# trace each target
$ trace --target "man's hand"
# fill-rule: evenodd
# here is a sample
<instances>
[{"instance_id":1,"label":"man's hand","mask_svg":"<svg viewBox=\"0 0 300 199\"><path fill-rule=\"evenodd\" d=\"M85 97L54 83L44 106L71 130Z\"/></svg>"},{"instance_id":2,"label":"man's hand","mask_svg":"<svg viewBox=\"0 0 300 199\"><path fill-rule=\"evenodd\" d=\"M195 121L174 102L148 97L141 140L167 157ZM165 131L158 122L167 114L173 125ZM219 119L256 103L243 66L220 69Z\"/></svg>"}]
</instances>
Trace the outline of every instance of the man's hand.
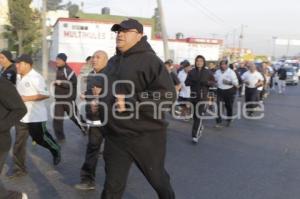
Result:
<instances>
[{"instance_id":1,"label":"man's hand","mask_svg":"<svg viewBox=\"0 0 300 199\"><path fill-rule=\"evenodd\" d=\"M244 82L246 86L249 86L250 85L249 81L246 81Z\"/></svg>"},{"instance_id":2,"label":"man's hand","mask_svg":"<svg viewBox=\"0 0 300 199\"><path fill-rule=\"evenodd\" d=\"M82 101L86 99L85 93L84 95L83 92L80 96L80 98Z\"/></svg>"},{"instance_id":3,"label":"man's hand","mask_svg":"<svg viewBox=\"0 0 300 199\"><path fill-rule=\"evenodd\" d=\"M232 85L232 82L228 80L224 79L223 82L223 84L228 85Z\"/></svg>"},{"instance_id":4,"label":"man's hand","mask_svg":"<svg viewBox=\"0 0 300 199\"><path fill-rule=\"evenodd\" d=\"M114 96L116 97L117 110L118 112L122 112L126 111L125 100L125 95L118 95Z\"/></svg>"},{"instance_id":5,"label":"man's hand","mask_svg":"<svg viewBox=\"0 0 300 199\"><path fill-rule=\"evenodd\" d=\"M61 86L62 82L61 80L55 80L55 82L54 83L59 86L60 84Z\"/></svg>"},{"instance_id":6,"label":"man's hand","mask_svg":"<svg viewBox=\"0 0 300 199\"><path fill-rule=\"evenodd\" d=\"M255 85L256 87L260 87L264 85L263 84L261 81L258 81Z\"/></svg>"}]
</instances>

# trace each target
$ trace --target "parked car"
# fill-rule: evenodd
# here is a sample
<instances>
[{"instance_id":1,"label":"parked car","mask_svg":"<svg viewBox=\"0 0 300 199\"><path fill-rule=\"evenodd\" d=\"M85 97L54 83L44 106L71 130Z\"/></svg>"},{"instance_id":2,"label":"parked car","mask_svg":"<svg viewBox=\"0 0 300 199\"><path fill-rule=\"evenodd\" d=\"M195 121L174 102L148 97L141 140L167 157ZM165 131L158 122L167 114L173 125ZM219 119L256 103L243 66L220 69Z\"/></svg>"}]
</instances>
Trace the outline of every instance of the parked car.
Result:
<instances>
[{"instance_id":1,"label":"parked car","mask_svg":"<svg viewBox=\"0 0 300 199\"><path fill-rule=\"evenodd\" d=\"M287 76L286 83L289 84L294 85L298 85L299 79L299 78L294 67L284 67L284 68L286 71Z\"/></svg>"}]
</instances>

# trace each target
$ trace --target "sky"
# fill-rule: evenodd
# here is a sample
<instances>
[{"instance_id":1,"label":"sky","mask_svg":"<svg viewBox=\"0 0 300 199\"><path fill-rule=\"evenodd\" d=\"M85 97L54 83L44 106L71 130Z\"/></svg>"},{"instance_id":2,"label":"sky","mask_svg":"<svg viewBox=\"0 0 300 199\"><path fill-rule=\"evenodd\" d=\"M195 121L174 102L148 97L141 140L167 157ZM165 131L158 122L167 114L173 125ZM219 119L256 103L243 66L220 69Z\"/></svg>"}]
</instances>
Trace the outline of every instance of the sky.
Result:
<instances>
[{"instance_id":1,"label":"sky","mask_svg":"<svg viewBox=\"0 0 300 199\"><path fill-rule=\"evenodd\" d=\"M300 40L300 0L230 0L225 1L217 0L161 0L163 7L168 36L174 39L176 32L182 32L185 37L210 38L224 39L226 47L239 47L239 41L238 37L241 33L242 25L244 26L244 38L242 43L242 47L249 48L253 50L256 54L277 55L291 55L300 54L300 46L274 46L274 42L273 37L284 39ZM135 16L142 17L152 17L156 6L157 0L71 0L72 2L80 5L83 1L83 9L85 12L100 13L103 7L109 7L113 15ZM35 5L41 6L42 0L34 0ZM67 4L68 0L62 1Z\"/></svg>"}]
</instances>

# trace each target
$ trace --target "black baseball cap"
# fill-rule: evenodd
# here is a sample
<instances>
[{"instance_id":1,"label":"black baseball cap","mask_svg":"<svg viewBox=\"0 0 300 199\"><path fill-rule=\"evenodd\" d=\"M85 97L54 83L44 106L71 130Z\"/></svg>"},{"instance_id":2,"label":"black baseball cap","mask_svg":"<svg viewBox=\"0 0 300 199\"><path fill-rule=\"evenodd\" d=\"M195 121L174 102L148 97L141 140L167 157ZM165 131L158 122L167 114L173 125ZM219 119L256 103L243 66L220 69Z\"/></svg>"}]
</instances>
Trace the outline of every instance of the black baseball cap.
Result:
<instances>
[{"instance_id":1,"label":"black baseball cap","mask_svg":"<svg viewBox=\"0 0 300 199\"><path fill-rule=\"evenodd\" d=\"M129 19L123 21L119 24L114 24L110 30L115 32L124 29L122 30L135 29L140 33L143 33L143 25L138 21L134 19L129 18Z\"/></svg>"},{"instance_id":2,"label":"black baseball cap","mask_svg":"<svg viewBox=\"0 0 300 199\"><path fill-rule=\"evenodd\" d=\"M26 54L22 54L22 55L18 57L15 61L17 63L23 62L27 63L31 65L33 65L33 61L30 55Z\"/></svg>"},{"instance_id":3,"label":"black baseball cap","mask_svg":"<svg viewBox=\"0 0 300 199\"><path fill-rule=\"evenodd\" d=\"M1 54L3 54L9 61L13 62L13 57L10 51L4 50L3 49L0 53Z\"/></svg>"}]
</instances>

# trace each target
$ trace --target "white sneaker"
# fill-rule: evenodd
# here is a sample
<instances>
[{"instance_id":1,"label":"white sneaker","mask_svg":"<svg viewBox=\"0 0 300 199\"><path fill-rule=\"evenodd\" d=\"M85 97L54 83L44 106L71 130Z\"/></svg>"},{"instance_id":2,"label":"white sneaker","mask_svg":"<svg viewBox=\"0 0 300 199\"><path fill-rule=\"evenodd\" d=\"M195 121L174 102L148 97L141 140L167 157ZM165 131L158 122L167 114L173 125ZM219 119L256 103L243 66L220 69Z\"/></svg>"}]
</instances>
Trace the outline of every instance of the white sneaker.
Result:
<instances>
[{"instance_id":1,"label":"white sneaker","mask_svg":"<svg viewBox=\"0 0 300 199\"><path fill-rule=\"evenodd\" d=\"M198 143L199 138L193 137L192 140L194 143Z\"/></svg>"}]
</instances>

